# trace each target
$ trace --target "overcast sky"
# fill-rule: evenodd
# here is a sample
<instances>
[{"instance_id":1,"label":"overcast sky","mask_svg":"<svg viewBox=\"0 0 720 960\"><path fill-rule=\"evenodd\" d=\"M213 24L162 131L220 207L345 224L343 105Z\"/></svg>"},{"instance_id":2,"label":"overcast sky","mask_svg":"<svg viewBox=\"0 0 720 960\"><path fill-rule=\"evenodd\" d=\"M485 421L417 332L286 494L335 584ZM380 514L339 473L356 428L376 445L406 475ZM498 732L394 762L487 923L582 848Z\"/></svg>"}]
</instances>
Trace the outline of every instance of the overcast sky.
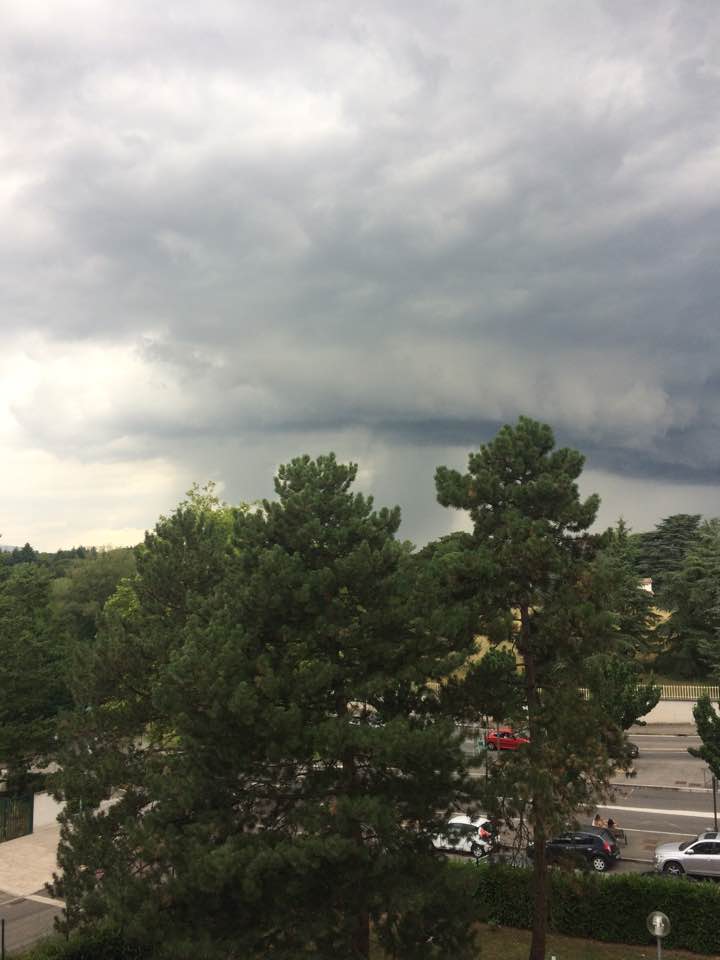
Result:
<instances>
[{"instance_id":1,"label":"overcast sky","mask_svg":"<svg viewBox=\"0 0 720 960\"><path fill-rule=\"evenodd\" d=\"M421 544L463 522L434 503L433 472L438 463L464 467L468 452L523 412L553 424L559 440L587 453L583 490L601 494L603 524L623 515L634 529L646 529L671 512L720 513L720 23L717 1L630 3L625 0L204 0L5 0L0 9L0 527L4 542L40 547L134 542L197 481L215 479L231 503L270 494L275 467L298 454L334 451L360 463L360 485L382 504L403 506L403 535Z\"/></svg>"}]
</instances>

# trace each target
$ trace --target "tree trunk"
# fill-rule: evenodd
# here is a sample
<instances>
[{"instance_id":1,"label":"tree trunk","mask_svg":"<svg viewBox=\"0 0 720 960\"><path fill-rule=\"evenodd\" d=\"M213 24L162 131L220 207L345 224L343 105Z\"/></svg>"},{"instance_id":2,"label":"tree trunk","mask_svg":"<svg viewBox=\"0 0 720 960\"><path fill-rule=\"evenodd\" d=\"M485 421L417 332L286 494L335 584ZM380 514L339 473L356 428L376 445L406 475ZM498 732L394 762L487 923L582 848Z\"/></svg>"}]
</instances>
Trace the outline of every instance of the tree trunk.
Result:
<instances>
[{"instance_id":1,"label":"tree trunk","mask_svg":"<svg viewBox=\"0 0 720 960\"><path fill-rule=\"evenodd\" d=\"M546 931L547 923L547 883L546 842L544 800L536 794L532 798L531 822L533 829L534 856L533 871L533 924L529 960L545 960ZM521 623L520 638L517 644L524 661L525 688L528 711L529 748L533 762L542 757L543 733L539 715L541 705L537 685L536 667L531 644L531 634L530 613L528 605L524 604L520 606Z\"/></svg>"},{"instance_id":2,"label":"tree trunk","mask_svg":"<svg viewBox=\"0 0 720 960\"><path fill-rule=\"evenodd\" d=\"M352 956L369 960L370 950L370 920L369 913L362 902L360 891L356 902L347 906L353 917L353 927L351 935ZM347 797L355 798L361 790L357 777L357 770L355 753L351 748L343 753L343 789ZM350 834L355 844L361 849L364 845L362 825L355 821L350 824ZM338 715L343 715L347 713L347 698L343 696L338 699L337 707Z\"/></svg>"},{"instance_id":3,"label":"tree trunk","mask_svg":"<svg viewBox=\"0 0 720 960\"><path fill-rule=\"evenodd\" d=\"M367 911L361 911L357 917L357 925L353 935L352 944L354 957L361 957L368 960L370 953L370 928L369 915Z\"/></svg>"},{"instance_id":4,"label":"tree trunk","mask_svg":"<svg viewBox=\"0 0 720 960\"><path fill-rule=\"evenodd\" d=\"M540 827L534 834L533 891L533 920L532 935L529 956L529 960L545 960L547 916L547 879L546 856L546 837Z\"/></svg>"}]
</instances>

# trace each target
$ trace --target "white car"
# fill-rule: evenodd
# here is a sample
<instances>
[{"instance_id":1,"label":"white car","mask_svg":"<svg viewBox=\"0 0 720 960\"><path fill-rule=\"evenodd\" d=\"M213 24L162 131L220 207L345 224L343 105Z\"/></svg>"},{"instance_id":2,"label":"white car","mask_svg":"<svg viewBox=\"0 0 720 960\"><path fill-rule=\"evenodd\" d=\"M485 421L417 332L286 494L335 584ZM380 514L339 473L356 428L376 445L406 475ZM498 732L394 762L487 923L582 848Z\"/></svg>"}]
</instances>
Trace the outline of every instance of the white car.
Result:
<instances>
[{"instance_id":1,"label":"white car","mask_svg":"<svg viewBox=\"0 0 720 960\"><path fill-rule=\"evenodd\" d=\"M474 820L465 815L455 815L449 819L443 830L432 839L433 846L439 850L478 857L485 856L490 852L494 830L491 821L482 816Z\"/></svg>"}]
</instances>

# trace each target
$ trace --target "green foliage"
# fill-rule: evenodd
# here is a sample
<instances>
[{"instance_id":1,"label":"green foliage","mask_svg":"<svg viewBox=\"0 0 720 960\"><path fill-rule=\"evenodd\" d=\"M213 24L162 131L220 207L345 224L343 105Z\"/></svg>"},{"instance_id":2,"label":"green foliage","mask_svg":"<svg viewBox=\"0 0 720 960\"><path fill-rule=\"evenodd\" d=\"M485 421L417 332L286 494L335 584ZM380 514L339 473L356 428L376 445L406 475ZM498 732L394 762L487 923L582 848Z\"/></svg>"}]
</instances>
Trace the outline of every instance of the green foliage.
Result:
<instances>
[{"instance_id":1,"label":"green foliage","mask_svg":"<svg viewBox=\"0 0 720 960\"><path fill-rule=\"evenodd\" d=\"M11 791L24 793L30 787L40 788L46 777L37 771L47 766L56 754L57 715L71 702L67 676L73 644L93 638L102 606L121 578L131 573L134 568L132 551L114 550L99 554L82 548L66 552L69 556L38 554L27 545L4 556L7 562L0 567L0 708L0 763L9 768L8 786Z\"/></svg>"},{"instance_id":2,"label":"green foliage","mask_svg":"<svg viewBox=\"0 0 720 960\"><path fill-rule=\"evenodd\" d=\"M599 709L609 717L620 729L625 730L638 723L643 724L642 718L656 706L661 696L661 687L651 681L642 682L640 666L632 660L613 654L600 654L588 659L587 666L588 684L592 698L596 700Z\"/></svg>"},{"instance_id":3,"label":"green foliage","mask_svg":"<svg viewBox=\"0 0 720 960\"><path fill-rule=\"evenodd\" d=\"M20 564L34 563L38 561L39 555L30 544L26 542L22 548L14 548L11 552L0 554L0 560L5 566L10 567Z\"/></svg>"},{"instance_id":4,"label":"green foliage","mask_svg":"<svg viewBox=\"0 0 720 960\"><path fill-rule=\"evenodd\" d=\"M653 594L642 588L637 570L637 546L621 517L616 526L607 530L598 541L598 549L593 565L593 586L596 602L604 605L611 614L611 645L615 653L635 658L637 654L654 651L656 647L655 629L659 620Z\"/></svg>"},{"instance_id":5,"label":"green foliage","mask_svg":"<svg viewBox=\"0 0 720 960\"><path fill-rule=\"evenodd\" d=\"M672 930L664 944L671 949L685 949L705 954L715 954L720 940L720 889L711 884L698 884L661 877L633 874L599 877L589 874L553 870L550 874L550 929L559 934L627 944L652 944L646 925L646 917L654 910L661 910L671 918ZM461 865L457 869L477 874L477 920L496 922L504 926L528 928L532 926L533 904L531 871L514 867Z\"/></svg>"},{"instance_id":6,"label":"green foliage","mask_svg":"<svg viewBox=\"0 0 720 960\"><path fill-rule=\"evenodd\" d=\"M22 956L22 960L152 960L152 956L141 945L131 942L118 931L101 925L96 929L79 932L68 939L55 937L37 945Z\"/></svg>"},{"instance_id":7,"label":"green foliage","mask_svg":"<svg viewBox=\"0 0 720 960\"><path fill-rule=\"evenodd\" d=\"M701 697L692 709L698 734L703 742L699 748L688 748L688 752L692 755L701 758L707 763L715 777L720 780L720 714L713 707L708 697Z\"/></svg>"},{"instance_id":8,"label":"green foliage","mask_svg":"<svg viewBox=\"0 0 720 960\"><path fill-rule=\"evenodd\" d=\"M446 709L457 721L476 722L491 717L497 722L517 721L522 717L523 691L522 679L518 672L515 656L509 651L491 647L483 657L472 662L459 676L451 678L443 688L443 697Z\"/></svg>"},{"instance_id":9,"label":"green foliage","mask_svg":"<svg viewBox=\"0 0 720 960\"><path fill-rule=\"evenodd\" d=\"M8 787L11 792L25 792L29 787L37 785L43 777L32 769L46 765L54 750L57 713L69 703L69 692L63 679L66 649L56 638L49 606L50 577L39 564L22 564L13 567L9 575L0 582L0 721L0 762L9 769Z\"/></svg>"},{"instance_id":10,"label":"green foliage","mask_svg":"<svg viewBox=\"0 0 720 960\"><path fill-rule=\"evenodd\" d=\"M594 699L584 700L579 690L587 657L615 646L623 621L617 612L624 602L616 581L627 572L618 548L606 564L595 563L601 541L586 532L594 521L599 502L595 495L581 501L577 484L585 460L577 450L555 449L553 432L549 427L522 416L516 426L504 426L495 438L469 457L466 475L442 466L435 472L439 503L469 512L473 525L472 548L475 559L462 584L461 600L470 595L469 578L475 574L475 596L468 607L477 617L475 632L512 642L522 658L524 691L531 744L494 764L488 779L489 804L496 797L512 797L501 812L507 815L512 807L531 822L536 845L535 870L536 882L532 958L544 957L545 879L544 838L570 818L577 807L591 800L606 784L622 749L621 731Z\"/></svg>"},{"instance_id":11,"label":"green foliage","mask_svg":"<svg viewBox=\"0 0 720 960\"><path fill-rule=\"evenodd\" d=\"M678 569L668 578L664 594L666 604L671 611L671 617L658 631L666 641L667 649L657 660L657 669L683 677L693 677L707 675L710 665L720 672L720 519L713 519L700 526Z\"/></svg>"},{"instance_id":12,"label":"green foliage","mask_svg":"<svg viewBox=\"0 0 720 960\"><path fill-rule=\"evenodd\" d=\"M90 557L72 560L63 571L63 575L53 580L51 586L51 611L58 629L62 631L73 641L90 641L95 635L104 604L114 592L121 580L134 574L136 566L134 552L129 547L98 552Z\"/></svg>"},{"instance_id":13,"label":"green foliage","mask_svg":"<svg viewBox=\"0 0 720 960\"><path fill-rule=\"evenodd\" d=\"M418 614L418 572L408 545L395 540L400 510L374 510L372 500L350 490L357 470L330 457L302 457L279 469L275 498L252 510L228 508L198 491L159 523L138 553L138 569L106 605L99 634L77 663L77 708L67 728L61 787L67 800L59 857L64 873L56 891L66 897L68 926L109 919L173 957L290 957L366 957L370 920L388 950L402 957L434 958L447 949L460 959L472 949L467 898L457 889L446 890L455 877L431 848L430 837L439 825L439 810L474 797L452 721L443 717L434 690L471 650L472 637L460 651Z\"/></svg>"},{"instance_id":14,"label":"green foliage","mask_svg":"<svg viewBox=\"0 0 720 960\"><path fill-rule=\"evenodd\" d=\"M697 539L701 519L700 515L677 514L668 517L659 522L653 531L634 535L632 539L636 549L635 562L639 577L652 577L655 596L663 603L665 590L669 580L681 567L687 550Z\"/></svg>"}]
</instances>

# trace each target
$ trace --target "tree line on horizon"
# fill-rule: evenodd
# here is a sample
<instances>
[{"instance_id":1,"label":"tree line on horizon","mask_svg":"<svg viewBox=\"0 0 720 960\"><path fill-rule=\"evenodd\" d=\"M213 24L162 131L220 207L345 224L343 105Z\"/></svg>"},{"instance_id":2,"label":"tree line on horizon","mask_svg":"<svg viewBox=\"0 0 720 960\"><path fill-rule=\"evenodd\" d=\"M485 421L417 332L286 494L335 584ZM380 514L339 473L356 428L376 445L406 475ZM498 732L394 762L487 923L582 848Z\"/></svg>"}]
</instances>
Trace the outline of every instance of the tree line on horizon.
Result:
<instances>
[{"instance_id":1,"label":"tree line on horizon","mask_svg":"<svg viewBox=\"0 0 720 960\"><path fill-rule=\"evenodd\" d=\"M663 543L629 533L622 523L602 534L590 534L599 500L577 494L583 456L555 446L551 428L524 417L469 456L466 474L440 466L435 477L439 503L469 514L473 532L452 534L417 550L397 538L400 508L380 508L353 488L358 468L328 456L296 458L277 472L274 498L254 506L221 504L211 488L197 488L134 549L34 555L0 564L0 679L6 695L0 722L0 757L18 791L42 780L44 763L60 763L52 787L64 801L56 894L66 899L65 931L109 924L163 957L368 957L371 931L389 957L473 957L473 889L431 846L448 809L483 810L504 824L527 823L535 840L535 919L530 959L544 957L547 900L544 841L604 791L614 769L630 764L625 731L656 702L659 691L641 675L658 629L655 603L671 594L689 559L708 549L706 525L669 518L656 528L676 548L680 533L688 540L676 567L666 563L656 598L637 587ZM455 725L484 718L529 726L530 746L471 776ZM477 636L490 640L490 652L478 656Z\"/></svg>"}]
</instances>

